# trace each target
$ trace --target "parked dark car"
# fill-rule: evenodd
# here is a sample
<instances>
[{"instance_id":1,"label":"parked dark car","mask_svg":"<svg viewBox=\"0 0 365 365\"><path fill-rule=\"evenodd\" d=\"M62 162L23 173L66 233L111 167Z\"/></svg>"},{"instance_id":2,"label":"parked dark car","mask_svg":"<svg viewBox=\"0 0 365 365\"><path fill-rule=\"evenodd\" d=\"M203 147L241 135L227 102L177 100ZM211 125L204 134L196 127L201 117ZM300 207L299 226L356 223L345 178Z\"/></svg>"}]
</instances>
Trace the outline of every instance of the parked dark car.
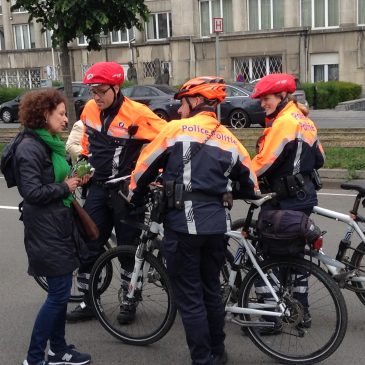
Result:
<instances>
[{"instance_id":1,"label":"parked dark car","mask_svg":"<svg viewBox=\"0 0 365 365\"><path fill-rule=\"evenodd\" d=\"M262 126L264 125L264 121L265 115L264 111L261 107L259 100L250 99L251 92L233 83L231 84L227 84L226 90L227 94L225 101L221 103L221 119L222 123L234 128L247 128L252 124L258 124ZM180 101L174 100L172 94L170 99L164 100L153 101L148 105L150 109L160 116L169 121L175 119L181 119L177 111L180 106Z\"/></svg>"},{"instance_id":2,"label":"parked dark car","mask_svg":"<svg viewBox=\"0 0 365 365\"><path fill-rule=\"evenodd\" d=\"M84 107L88 100L92 98L92 94L91 94L89 86L84 84L81 82L72 82L72 89L74 101L76 115L77 119L79 119ZM64 86L60 86L56 88L63 92L64 90Z\"/></svg>"},{"instance_id":3,"label":"parked dark car","mask_svg":"<svg viewBox=\"0 0 365 365\"><path fill-rule=\"evenodd\" d=\"M167 85L135 85L122 89L122 93L126 96L133 100L137 101L144 104L148 106L158 115L162 118L166 120L171 120L170 116L169 107L164 107L165 103L167 106L170 102L177 105L176 112L181 102L174 101L174 95L177 91L176 89ZM151 108L151 105L155 105L159 107L156 108ZM162 107L159 106L161 102Z\"/></svg>"},{"instance_id":4,"label":"parked dark car","mask_svg":"<svg viewBox=\"0 0 365 365\"><path fill-rule=\"evenodd\" d=\"M75 108L76 116L78 120L87 101L91 98L91 94L88 86L83 84L80 82L73 82L72 86ZM15 98L9 101L5 102L0 105L0 117L4 123L10 123L18 121L18 114L19 106L22 95L20 95ZM56 88L63 92L64 88L62 85Z\"/></svg>"}]
</instances>

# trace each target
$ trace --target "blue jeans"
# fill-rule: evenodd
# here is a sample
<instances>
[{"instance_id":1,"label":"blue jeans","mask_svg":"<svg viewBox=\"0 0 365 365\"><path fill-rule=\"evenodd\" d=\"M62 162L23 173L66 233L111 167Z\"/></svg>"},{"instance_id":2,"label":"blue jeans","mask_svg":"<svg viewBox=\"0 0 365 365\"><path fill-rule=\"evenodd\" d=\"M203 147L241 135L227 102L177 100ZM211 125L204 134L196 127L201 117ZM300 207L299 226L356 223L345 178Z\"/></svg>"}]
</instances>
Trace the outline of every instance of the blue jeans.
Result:
<instances>
[{"instance_id":1,"label":"blue jeans","mask_svg":"<svg viewBox=\"0 0 365 365\"><path fill-rule=\"evenodd\" d=\"M71 291L72 281L72 273L55 277L46 277L49 289L47 299L40 309L33 328L27 359L29 364L35 364L43 360L45 356L45 351L48 339L50 342L50 348L56 353L63 351L67 346L65 339L65 325L67 306Z\"/></svg>"}]
</instances>

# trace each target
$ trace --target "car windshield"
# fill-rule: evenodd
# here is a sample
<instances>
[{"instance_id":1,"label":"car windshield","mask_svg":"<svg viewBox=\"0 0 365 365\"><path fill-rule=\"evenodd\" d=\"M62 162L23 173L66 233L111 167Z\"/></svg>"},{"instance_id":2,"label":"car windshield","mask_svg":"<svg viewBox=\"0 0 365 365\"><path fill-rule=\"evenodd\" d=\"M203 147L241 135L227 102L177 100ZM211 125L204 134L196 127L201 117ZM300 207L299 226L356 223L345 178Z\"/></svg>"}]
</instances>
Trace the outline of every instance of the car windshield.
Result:
<instances>
[{"instance_id":1,"label":"car windshield","mask_svg":"<svg viewBox=\"0 0 365 365\"><path fill-rule=\"evenodd\" d=\"M155 87L164 93L169 95L173 95L178 91L173 88L165 85L154 85Z\"/></svg>"}]
</instances>

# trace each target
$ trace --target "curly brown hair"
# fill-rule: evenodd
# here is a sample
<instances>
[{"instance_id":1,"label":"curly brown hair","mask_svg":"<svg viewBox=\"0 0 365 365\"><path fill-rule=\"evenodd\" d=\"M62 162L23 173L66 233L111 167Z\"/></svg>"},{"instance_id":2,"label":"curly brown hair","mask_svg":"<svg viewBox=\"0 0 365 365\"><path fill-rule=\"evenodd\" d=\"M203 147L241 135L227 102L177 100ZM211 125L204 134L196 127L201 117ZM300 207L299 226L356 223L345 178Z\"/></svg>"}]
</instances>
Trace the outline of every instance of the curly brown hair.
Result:
<instances>
[{"instance_id":1,"label":"curly brown hair","mask_svg":"<svg viewBox=\"0 0 365 365\"><path fill-rule=\"evenodd\" d=\"M59 104L64 103L66 106L66 100L64 95L58 90L49 88L50 89L43 89L39 90L31 91L25 94L21 99L19 110L19 119L22 124L26 127L31 129L44 128L46 123L45 117L45 113L48 112L50 113L56 109Z\"/></svg>"}]
</instances>

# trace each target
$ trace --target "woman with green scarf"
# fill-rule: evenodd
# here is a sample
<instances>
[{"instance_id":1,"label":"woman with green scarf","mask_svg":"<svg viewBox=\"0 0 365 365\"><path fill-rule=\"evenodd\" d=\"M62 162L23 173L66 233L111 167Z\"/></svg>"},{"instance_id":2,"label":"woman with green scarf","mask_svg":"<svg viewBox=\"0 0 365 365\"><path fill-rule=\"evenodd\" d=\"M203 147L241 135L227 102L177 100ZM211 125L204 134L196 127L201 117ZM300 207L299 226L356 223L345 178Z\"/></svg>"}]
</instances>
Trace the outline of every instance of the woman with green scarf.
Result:
<instances>
[{"instance_id":1,"label":"woman with green scarf","mask_svg":"<svg viewBox=\"0 0 365 365\"><path fill-rule=\"evenodd\" d=\"M69 177L70 167L65 158L65 146L59 135L62 130L66 127L68 119L66 115L66 102L64 97L59 91L52 89L44 89L37 91L33 91L24 95L20 104L19 119L25 128L26 134L24 138L17 148L15 156L15 170L17 174L17 186L20 194L24 200L23 210L24 236L24 241L29 263L28 274L46 277L49 289L47 299L41 307L34 324L27 359L23 361L22 365L86 364L90 362L90 355L76 351L75 347L66 343L65 336L65 317L72 284L72 274L79 264L76 254L75 245L72 235L73 221L73 215L70 206L73 198L72 194L79 185L85 181L77 177ZM47 356L44 354L49 340L49 350Z\"/></svg>"}]
</instances>

